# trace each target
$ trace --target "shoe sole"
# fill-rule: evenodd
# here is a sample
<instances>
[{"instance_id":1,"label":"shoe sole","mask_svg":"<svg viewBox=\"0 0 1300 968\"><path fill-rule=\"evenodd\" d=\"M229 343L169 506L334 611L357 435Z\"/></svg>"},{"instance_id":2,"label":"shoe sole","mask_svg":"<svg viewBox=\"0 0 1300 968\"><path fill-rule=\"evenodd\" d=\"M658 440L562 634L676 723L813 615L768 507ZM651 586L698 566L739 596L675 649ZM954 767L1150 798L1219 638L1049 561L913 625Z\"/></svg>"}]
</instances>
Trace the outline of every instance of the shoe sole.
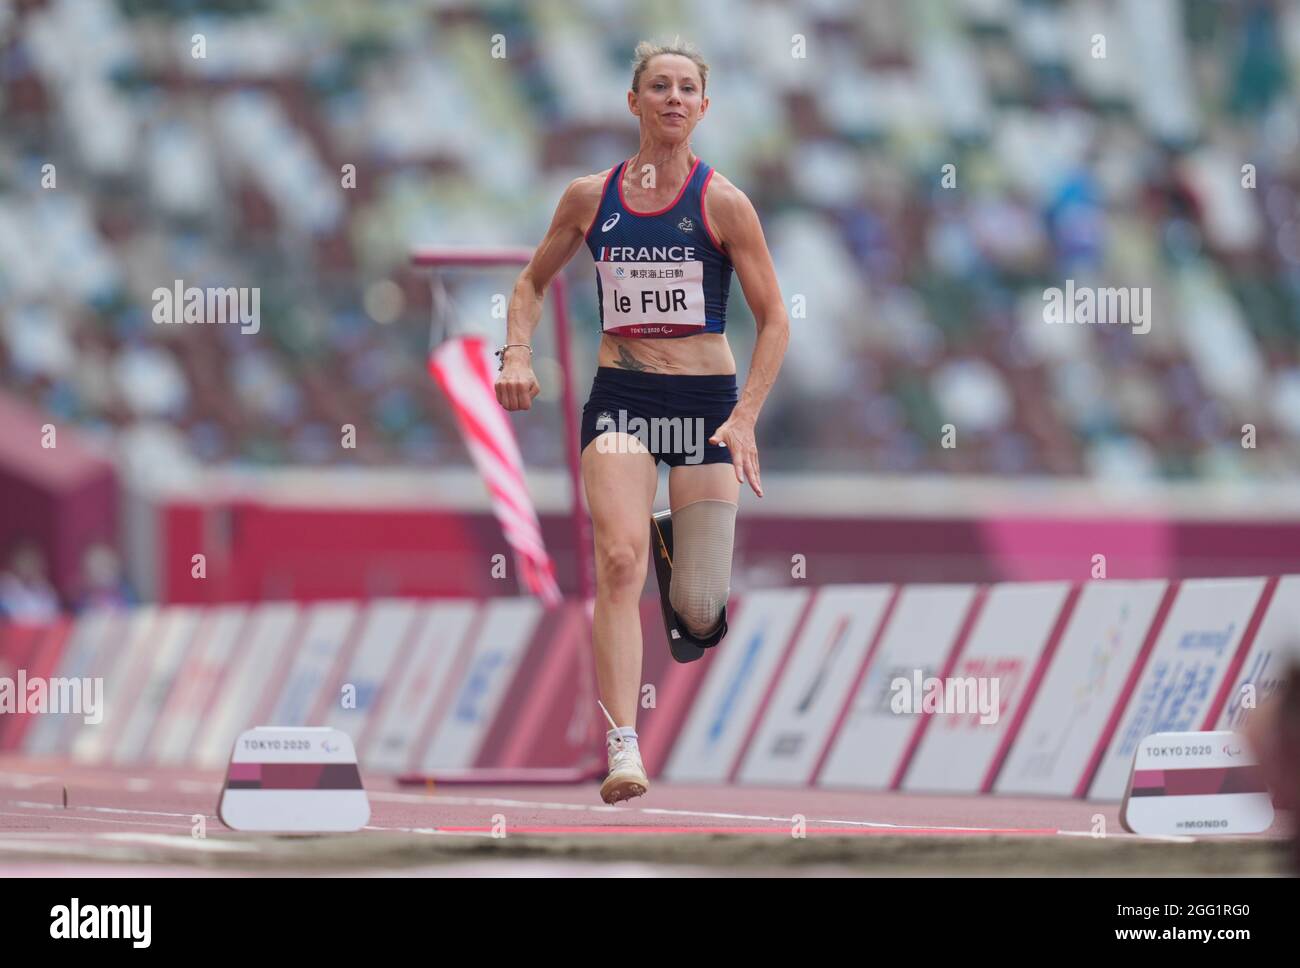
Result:
<instances>
[{"instance_id":1,"label":"shoe sole","mask_svg":"<svg viewBox=\"0 0 1300 968\"><path fill-rule=\"evenodd\" d=\"M609 805L625 800L644 795L647 791L647 784L634 778L622 777L608 778L601 786L600 793L602 800Z\"/></svg>"}]
</instances>

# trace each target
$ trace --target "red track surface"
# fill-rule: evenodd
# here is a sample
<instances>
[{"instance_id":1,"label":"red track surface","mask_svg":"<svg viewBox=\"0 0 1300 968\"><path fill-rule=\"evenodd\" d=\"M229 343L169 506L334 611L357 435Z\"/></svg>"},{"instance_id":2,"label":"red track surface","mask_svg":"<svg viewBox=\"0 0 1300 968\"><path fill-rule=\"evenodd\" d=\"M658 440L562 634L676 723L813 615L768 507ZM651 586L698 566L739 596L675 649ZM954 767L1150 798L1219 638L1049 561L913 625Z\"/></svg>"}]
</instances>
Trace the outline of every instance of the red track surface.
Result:
<instances>
[{"instance_id":1,"label":"red track surface","mask_svg":"<svg viewBox=\"0 0 1300 968\"><path fill-rule=\"evenodd\" d=\"M559 786L440 786L433 790L399 786L388 777L364 776L372 804L371 828L401 830L415 828L489 830L493 814L503 814L513 831L618 833L656 831L691 833L771 831L788 835L793 815L803 814L810 832L941 830L1039 834L1089 830L1094 813L1105 814L1109 830L1118 830L1118 804L1092 804L1071 800L944 796L795 789L653 784L647 796L611 807L600 802L596 783ZM0 756L0 834L21 831L99 831L110 824L125 830L189 830L191 814L202 813L215 822L222 775L192 771L71 766L62 761L33 761ZM69 809L62 809L62 788L68 789Z\"/></svg>"},{"instance_id":2,"label":"red track surface","mask_svg":"<svg viewBox=\"0 0 1300 968\"><path fill-rule=\"evenodd\" d=\"M766 834L789 838L794 815L804 816L808 836L939 834L958 837L979 834L1049 837L1090 833L1096 813L1105 817L1108 836L1121 836L1117 804L1088 803L1074 800L876 793L820 790L654 784L647 796L612 807L600 803L595 783L569 786L444 786L431 790L399 786L390 778L366 776L372 811L370 830L450 836L489 836L496 815L503 816L508 833L612 836L647 833L680 836L719 834ZM96 859L98 845L151 835L190 839L194 814L204 815L209 839L231 836L216 816L222 776L192 771L94 768L0 756L0 876L40 873L89 874L108 872L124 875L158 873L160 868L107 866ZM23 855L34 842L55 842L74 847L85 861L38 863ZM515 873L581 873L582 864L569 864L559 871L521 862ZM186 873L181 867L160 872Z\"/></svg>"}]
</instances>

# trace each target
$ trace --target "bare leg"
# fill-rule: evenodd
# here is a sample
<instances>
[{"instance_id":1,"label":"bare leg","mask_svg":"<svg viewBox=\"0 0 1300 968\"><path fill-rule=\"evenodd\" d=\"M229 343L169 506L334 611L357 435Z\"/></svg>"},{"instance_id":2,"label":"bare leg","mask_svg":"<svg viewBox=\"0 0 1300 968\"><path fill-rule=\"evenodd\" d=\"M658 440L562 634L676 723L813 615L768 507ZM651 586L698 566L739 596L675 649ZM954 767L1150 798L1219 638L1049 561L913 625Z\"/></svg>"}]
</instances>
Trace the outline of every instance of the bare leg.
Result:
<instances>
[{"instance_id":1,"label":"bare leg","mask_svg":"<svg viewBox=\"0 0 1300 968\"><path fill-rule=\"evenodd\" d=\"M588 444L582 455L583 478L594 527L596 574L596 599L593 620L593 640L598 687L601 698L617 725L635 727L642 670L642 639L638 604L645 584L649 547L648 524L658 483L654 459L631 435L605 434L607 452L598 451L600 437ZM617 436L625 446L610 446Z\"/></svg>"},{"instance_id":2,"label":"bare leg","mask_svg":"<svg viewBox=\"0 0 1300 968\"><path fill-rule=\"evenodd\" d=\"M669 476L670 508L674 511L683 506L699 500L711 499L738 503L740 485L736 479L733 465L726 463L711 463L713 464L680 465L670 469Z\"/></svg>"}]
</instances>

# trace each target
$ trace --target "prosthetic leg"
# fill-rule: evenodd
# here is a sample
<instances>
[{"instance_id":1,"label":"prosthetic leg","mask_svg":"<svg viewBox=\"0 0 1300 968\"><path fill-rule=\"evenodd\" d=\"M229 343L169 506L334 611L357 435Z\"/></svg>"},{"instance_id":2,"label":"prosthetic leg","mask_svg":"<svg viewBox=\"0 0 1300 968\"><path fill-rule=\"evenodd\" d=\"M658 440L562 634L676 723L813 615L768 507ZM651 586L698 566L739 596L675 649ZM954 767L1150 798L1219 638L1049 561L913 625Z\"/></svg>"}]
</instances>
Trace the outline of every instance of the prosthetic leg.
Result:
<instances>
[{"instance_id":1,"label":"prosthetic leg","mask_svg":"<svg viewBox=\"0 0 1300 968\"><path fill-rule=\"evenodd\" d=\"M651 524L651 550L661 598L661 606L670 650L675 661L683 663L699 660L708 648L715 646L727 633L726 584L729 576L734 527L735 506L725 502L695 502L679 510L679 516L701 504L725 505L723 509L698 508L694 513L710 514L717 527L708 529L710 539L725 544L725 549L720 547L712 574L704 576L706 587L703 591L703 601L722 599L716 626L702 636L694 633L674 606L674 598L679 602L697 602L701 597L691 594L699 589L682 589L681 575L676 590L673 585L673 560L674 548L672 511L666 510L653 514ZM699 581L699 576L692 576L691 581Z\"/></svg>"}]
</instances>

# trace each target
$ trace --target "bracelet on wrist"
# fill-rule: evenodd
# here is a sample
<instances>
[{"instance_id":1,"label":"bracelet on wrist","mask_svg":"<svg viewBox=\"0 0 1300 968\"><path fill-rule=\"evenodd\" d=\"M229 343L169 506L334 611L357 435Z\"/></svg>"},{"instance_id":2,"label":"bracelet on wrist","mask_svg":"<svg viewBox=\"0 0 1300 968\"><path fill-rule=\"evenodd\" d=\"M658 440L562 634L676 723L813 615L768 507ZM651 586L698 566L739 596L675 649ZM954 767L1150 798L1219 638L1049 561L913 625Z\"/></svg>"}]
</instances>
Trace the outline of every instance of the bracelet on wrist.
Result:
<instances>
[{"instance_id":1,"label":"bracelet on wrist","mask_svg":"<svg viewBox=\"0 0 1300 968\"><path fill-rule=\"evenodd\" d=\"M504 369L505 356L505 352L512 347L519 347L526 348L529 352L530 362L533 351L530 344L518 343L507 343L495 351L494 355L498 358L499 362L498 371Z\"/></svg>"}]
</instances>

